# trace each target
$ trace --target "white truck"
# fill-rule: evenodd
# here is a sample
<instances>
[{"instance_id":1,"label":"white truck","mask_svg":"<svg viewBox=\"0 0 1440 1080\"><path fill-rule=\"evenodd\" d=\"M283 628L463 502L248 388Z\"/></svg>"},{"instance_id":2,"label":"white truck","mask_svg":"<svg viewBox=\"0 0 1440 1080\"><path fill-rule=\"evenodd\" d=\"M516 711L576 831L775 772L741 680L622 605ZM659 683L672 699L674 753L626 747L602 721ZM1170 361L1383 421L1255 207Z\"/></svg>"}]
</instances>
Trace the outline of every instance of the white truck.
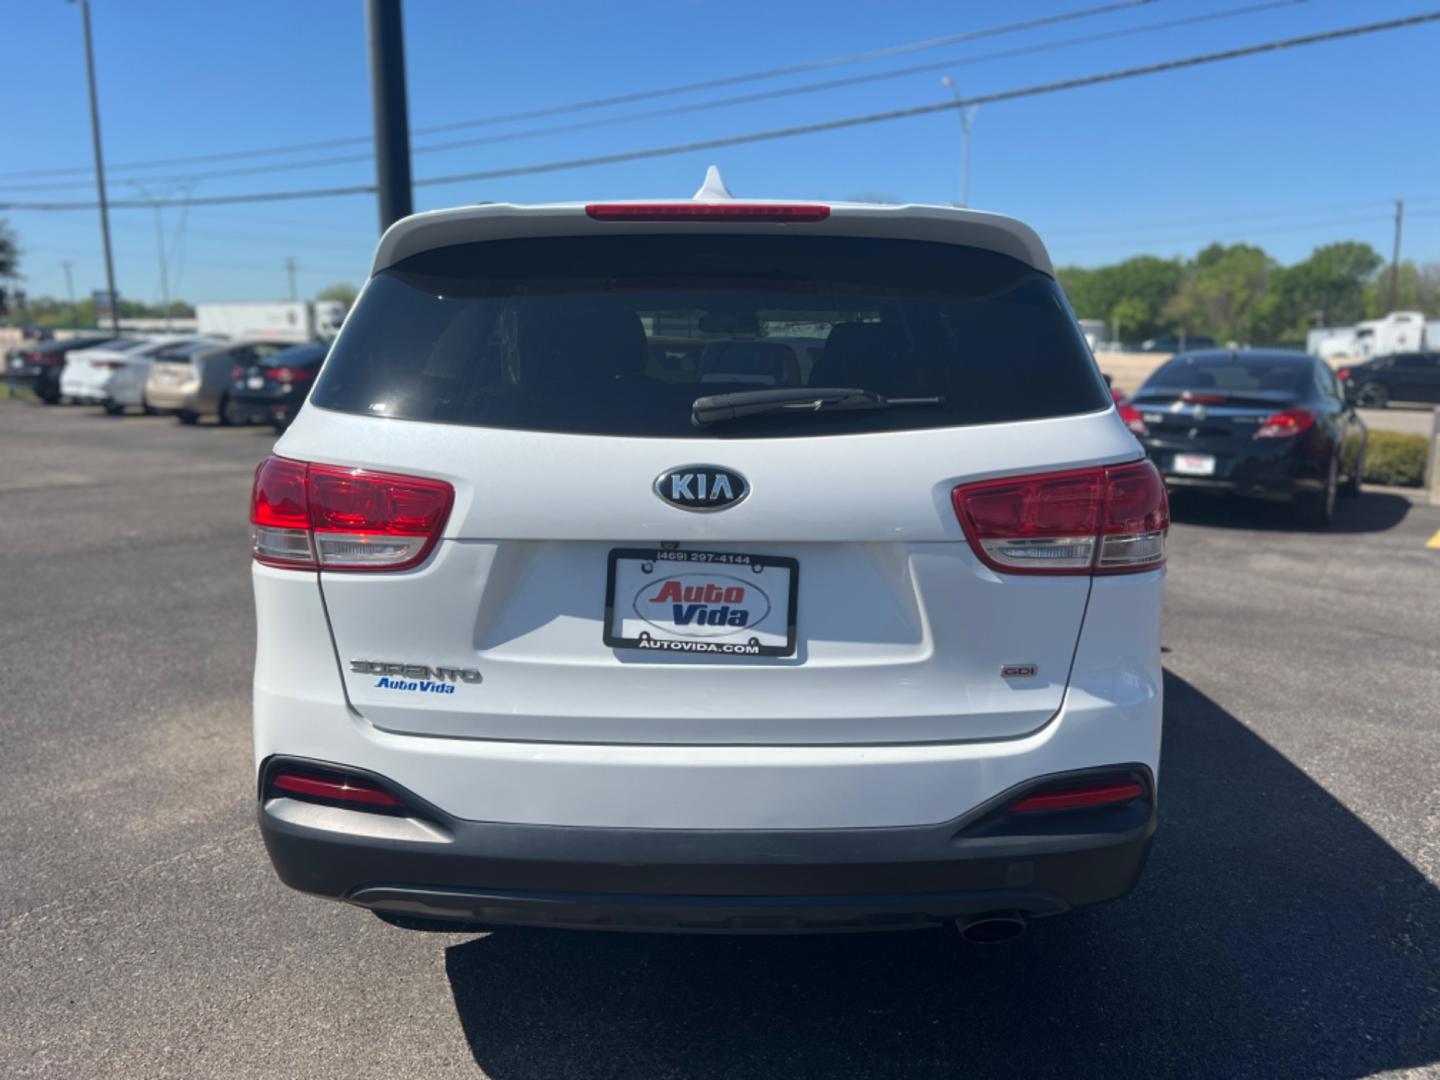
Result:
<instances>
[{"instance_id":1,"label":"white truck","mask_svg":"<svg viewBox=\"0 0 1440 1080\"><path fill-rule=\"evenodd\" d=\"M1310 331L1307 340L1307 350L1323 358L1342 357L1361 359L1397 353L1422 351L1426 348L1427 338L1434 338L1429 334L1425 314L1413 311L1396 311L1380 319L1362 321L1352 327L1317 328Z\"/></svg>"},{"instance_id":2,"label":"white truck","mask_svg":"<svg viewBox=\"0 0 1440 1080\"><path fill-rule=\"evenodd\" d=\"M346 305L340 301L320 300L316 301L206 303L196 304L196 326L199 334L233 339L254 338L300 343L332 338L337 334L346 313Z\"/></svg>"}]
</instances>

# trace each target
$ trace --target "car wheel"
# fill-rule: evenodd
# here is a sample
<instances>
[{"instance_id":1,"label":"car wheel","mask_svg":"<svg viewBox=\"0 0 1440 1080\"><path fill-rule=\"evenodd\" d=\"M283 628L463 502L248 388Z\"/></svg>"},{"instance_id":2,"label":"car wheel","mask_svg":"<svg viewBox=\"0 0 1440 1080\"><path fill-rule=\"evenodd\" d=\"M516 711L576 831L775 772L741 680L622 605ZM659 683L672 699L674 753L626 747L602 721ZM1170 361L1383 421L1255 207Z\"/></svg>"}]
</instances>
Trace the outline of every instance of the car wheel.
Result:
<instances>
[{"instance_id":1,"label":"car wheel","mask_svg":"<svg viewBox=\"0 0 1440 1080\"><path fill-rule=\"evenodd\" d=\"M1388 389L1383 384L1376 382L1366 382L1359 387L1356 393L1356 402L1360 407L1367 408L1383 409L1388 405L1389 395Z\"/></svg>"},{"instance_id":2,"label":"car wheel","mask_svg":"<svg viewBox=\"0 0 1440 1080\"><path fill-rule=\"evenodd\" d=\"M231 426L235 423L231 410L231 406L228 394L223 396L219 404L218 411L218 423L222 426Z\"/></svg>"},{"instance_id":3,"label":"car wheel","mask_svg":"<svg viewBox=\"0 0 1440 1080\"><path fill-rule=\"evenodd\" d=\"M102 406L107 415L114 416L119 416L123 414L124 410L124 406L120 404L112 402L107 402Z\"/></svg>"},{"instance_id":4,"label":"car wheel","mask_svg":"<svg viewBox=\"0 0 1440 1080\"><path fill-rule=\"evenodd\" d=\"M195 425L199 419L199 415L193 411L183 410L176 414L179 423L189 426Z\"/></svg>"},{"instance_id":5,"label":"car wheel","mask_svg":"<svg viewBox=\"0 0 1440 1080\"><path fill-rule=\"evenodd\" d=\"M1338 491L1338 455L1331 458L1328 478L1324 489L1319 492L1305 492L1296 497L1294 508L1296 520L1305 527L1316 529L1323 529L1329 526L1332 520Z\"/></svg>"},{"instance_id":6,"label":"car wheel","mask_svg":"<svg viewBox=\"0 0 1440 1080\"><path fill-rule=\"evenodd\" d=\"M59 395L42 395L39 399L46 405L53 406L60 404L60 399Z\"/></svg>"},{"instance_id":7,"label":"car wheel","mask_svg":"<svg viewBox=\"0 0 1440 1080\"><path fill-rule=\"evenodd\" d=\"M1355 497L1361 493L1364 473L1365 459L1365 449L1363 445L1357 456L1350 474L1339 489L1339 495L1346 497Z\"/></svg>"}]
</instances>

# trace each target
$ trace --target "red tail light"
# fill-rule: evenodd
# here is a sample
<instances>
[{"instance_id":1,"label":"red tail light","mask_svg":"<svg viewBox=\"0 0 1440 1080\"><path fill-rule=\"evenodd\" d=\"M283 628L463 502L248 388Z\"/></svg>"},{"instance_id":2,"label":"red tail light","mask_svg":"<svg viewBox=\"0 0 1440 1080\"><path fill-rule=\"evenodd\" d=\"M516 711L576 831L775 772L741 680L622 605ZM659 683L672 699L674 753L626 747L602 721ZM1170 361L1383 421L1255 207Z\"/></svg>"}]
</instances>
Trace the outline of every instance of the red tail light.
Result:
<instances>
[{"instance_id":1,"label":"red tail light","mask_svg":"<svg viewBox=\"0 0 1440 1080\"><path fill-rule=\"evenodd\" d=\"M1316 414L1310 410L1296 408L1284 410L1268 417L1254 435L1255 439L1270 438L1281 438L1294 436L1309 430L1315 422Z\"/></svg>"},{"instance_id":2,"label":"red tail light","mask_svg":"<svg viewBox=\"0 0 1440 1080\"><path fill-rule=\"evenodd\" d=\"M1132 404L1125 402L1116 405L1120 417L1128 429L1137 435L1145 436L1149 434L1148 427L1139 410Z\"/></svg>"},{"instance_id":3,"label":"red tail light","mask_svg":"<svg viewBox=\"0 0 1440 1080\"><path fill-rule=\"evenodd\" d=\"M368 808L400 808L404 805L401 799L378 784L357 777L341 776L330 777L286 770L275 773L270 779L268 787L271 793L289 795L335 803L359 805Z\"/></svg>"},{"instance_id":4,"label":"red tail light","mask_svg":"<svg viewBox=\"0 0 1440 1080\"><path fill-rule=\"evenodd\" d=\"M316 371L310 369L286 367L275 367L268 370L268 375L277 381L284 383L297 383L310 381L315 378Z\"/></svg>"},{"instance_id":5,"label":"red tail light","mask_svg":"<svg viewBox=\"0 0 1440 1080\"><path fill-rule=\"evenodd\" d=\"M991 480L959 486L951 493L955 511L976 555L990 568L1004 572L1040 574L1131 573L1153 569L1165 563L1164 543L1169 523L1165 486L1152 462L1142 461L1131 464Z\"/></svg>"},{"instance_id":6,"label":"red tail light","mask_svg":"<svg viewBox=\"0 0 1440 1080\"><path fill-rule=\"evenodd\" d=\"M1186 390L1179 395L1181 400L1188 403L1209 404L1220 404L1229 400L1228 395L1223 393L1211 393Z\"/></svg>"},{"instance_id":7,"label":"red tail light","mask_svg":"<svg viewBox=\"0 0 1440 1080\"><path fill-rule=\"evenodd\" d=\"M782 204L750 204L726 202L716 203L589 204L586 208L587 215L598 221L715 221L799 223L824 221L830 216L830 207L822 205Z\"/></svg>"},{"instance_id":8,"label":"red tail light","mask_svg":"<svg viewBox=\"0 0 1440 1080\"><path fill-rule=\"evenodd\" d=\"M1132 781L1121 781L1094 785L1085 787L1039 791L1017 801L1008 808L1013 813L1030 813L1091 807L1125 802L1144 795L1145 789L1140 783Z\"/></svg>"},{"instance_id":9,"label":"red tail light","mask_svg":"<svg viewBox=\"0 0 1440 1080\"><path fill-rule=\"evenodd\" d=\"M443 481L301 462L272 456L257 469L252 494L253 554L259 563L286 568L361 571L395 571L423 563L437 542L453 505L454 489Z\"/></svg>"},{"instance_id":10,"label":"red tail light","mask_svg":"<svg viewBox=\"0 0 1440 1080\"><path fill-rule=\"evenodd\" d=\"M1343 368L1338 370L1336 374L1338 379L1342 381L1348 380L1352 374L1349 368Z\"/></svg>"}]
</instances>

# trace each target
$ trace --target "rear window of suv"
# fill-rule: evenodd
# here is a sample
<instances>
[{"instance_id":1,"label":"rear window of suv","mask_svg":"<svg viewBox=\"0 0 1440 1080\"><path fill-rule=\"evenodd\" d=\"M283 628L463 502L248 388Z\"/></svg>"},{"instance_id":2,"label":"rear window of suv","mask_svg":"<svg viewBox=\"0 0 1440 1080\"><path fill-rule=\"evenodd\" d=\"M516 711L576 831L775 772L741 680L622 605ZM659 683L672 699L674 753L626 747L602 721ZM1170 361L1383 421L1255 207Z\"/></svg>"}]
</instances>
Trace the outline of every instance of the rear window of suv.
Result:
<instances>
[{"instance_id":1,"label":"rear window of suv","mask_svg":"<svg viewBox=\"0 0 1440 1080\"><path fill-rule=\"evenodd\" d=\"M599 238L540 238L472 243L423 252L381 272L368 284L331 351L311 400L316 406L350 413L475 426L629 437L787 437L981 424L1078 414L1109 408L1110 398L1060 289L1052 278L1003 254L961 246L917 241L801 236L634 234ZM799 386L856 388L893 398L941 397L941 406L871 410L773 413L702 428L691 423L691 405L698 396Z\"/></svg>"}]
</instances>

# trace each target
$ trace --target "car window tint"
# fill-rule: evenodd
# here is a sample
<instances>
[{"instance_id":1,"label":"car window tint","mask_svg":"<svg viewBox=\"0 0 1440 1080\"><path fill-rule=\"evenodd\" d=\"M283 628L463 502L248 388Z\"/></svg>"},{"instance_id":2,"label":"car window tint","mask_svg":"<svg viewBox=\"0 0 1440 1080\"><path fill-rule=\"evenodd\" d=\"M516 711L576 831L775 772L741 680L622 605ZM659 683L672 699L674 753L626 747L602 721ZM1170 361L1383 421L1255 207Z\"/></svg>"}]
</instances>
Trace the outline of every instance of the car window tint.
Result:
<instances>
[{"instance_id":1,"label":"car window tint","mask_svg":"<svg viewBox=\"0 0 1440 1080\"><path fill-rule=\"evenodd\" d=\"M999 253L941 243L814 236L665 234L491 241L427 251L382 272L368 285L335 344L311 400L321 407L356 413L448 423L575 433L674 438L781 437L963 425L1077 414L1107 408L1109 397L1055 279ZM792 385L859 388L892 397L940 396L940 407L793 415L768 415L705 430L690 423L691 405L698 396Z\"/></svg>"}]
</instances>

